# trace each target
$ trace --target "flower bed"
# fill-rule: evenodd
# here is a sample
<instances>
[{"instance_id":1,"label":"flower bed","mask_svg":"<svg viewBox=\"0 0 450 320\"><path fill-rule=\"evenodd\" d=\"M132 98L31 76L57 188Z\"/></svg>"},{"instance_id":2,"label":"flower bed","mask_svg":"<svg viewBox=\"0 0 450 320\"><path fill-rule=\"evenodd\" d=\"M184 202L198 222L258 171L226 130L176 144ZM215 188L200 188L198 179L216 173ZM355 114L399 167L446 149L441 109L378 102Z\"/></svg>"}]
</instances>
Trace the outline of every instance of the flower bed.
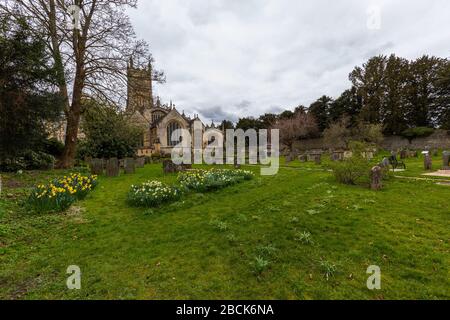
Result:
<instances>
[{"instance_id":1,"label":"flower bed","mask_svg":"<svg viewBox=\"0 0 450 320\"><path fill-rule=\"evenodd\" d=\"M46 185L39 185L34 188L27 201L27 205L34 210L41 212L53 211L58 212L62 212L71 206L74 202L85 198L90 191L96 187L97 183L97 176L93 175L86 176L78 173L74 173L69 176L65 176L62 178L53 180Z\"/></svg>"},{"instance_id":2,"label":"flower bed","mask_svg":"<svg viewBox=\"0 0 450 320\"><path fill-rule=\"evenodd\" d=\"M213 169L211 170L194 170L183 172L178 175L178 180L183 188L189 191L200 191L202 192L220 189L244 180L249 180L253 178L254 174L250 171L242 170Z\"/></svg>"},{"instance_id":3,"label":"flower bed","mask_svg":"<svg viewBox=\"0 0 450 320\"><path fill-rule=\"evenodd\" d=\"M164 184L158 181L149 181L139 185L132 185L127 198L128 203L133 206L144 207L151 207L158 206L164 203L170 202L178 199L181 197L182 193L178 188Z\"/></svg>"}]
</instances>

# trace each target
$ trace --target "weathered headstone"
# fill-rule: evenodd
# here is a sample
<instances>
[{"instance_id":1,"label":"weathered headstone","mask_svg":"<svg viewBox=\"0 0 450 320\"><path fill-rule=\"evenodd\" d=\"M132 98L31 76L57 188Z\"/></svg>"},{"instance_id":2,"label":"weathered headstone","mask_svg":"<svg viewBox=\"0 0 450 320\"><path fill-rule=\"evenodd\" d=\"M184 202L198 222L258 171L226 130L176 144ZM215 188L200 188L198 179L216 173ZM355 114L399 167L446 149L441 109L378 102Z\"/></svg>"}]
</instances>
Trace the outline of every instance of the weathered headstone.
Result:
<instances>
[{"instance_id":1,"label":"weathered headstone","mask_svg":"<svg viewBox=\"0 0 450 320\"><path fill-rule=\"evenodd\" d=\"M431 158L430 154L425 154L424 157L424 169L427 170L432 170L432 156Z\"/></svg>"},{"instance_id":2,"label":"weathered headstone","mask_svg":"<svg viewBox=\"0 0 450 320\"><path fill-rule=\"evenodd\" d=\"M314 157L315 164L320 165L321 163L321 156L320 154L316 154Z\"/></svg>"},{"instance_id":3,"label":"weathered headstone","mask_svg":"<svg viewBox=\"0 0 450 320\"><path fill-rule=\"evenodd\" d=\"M133 158L125 158L124 161L124 170L125 174L131 174L135 173L135 166L136 168L135 159Z\"/></svg>"},{"instance_id":4,"label":"weathered headstone","mask_svg":"<svg viewBox=\"0 0 450 320\"><path fill-rule=\"evenodd\" d=\"M450 170L450 152L448 151L444 151L443 154L443 169L446 170Z\"/></svg>"},{"instance_id":5,"label":"weathered headstone","mask_svg":"<svg viewBox=\"0 0 450 320\"><path fill-rule=\"evenodd\" d=\"M111 158L107 160L106 165L106 175L109 177L114 177L119 176L119 162L117 158Z\"/></svg>"},{"instance_id":6,"label":"weathered headstone","mask_svg":"<svg viewBox=\"0 0 450 320\"><path fill-rule=\"evenodd\" d=\"M334 161L342 161L344 158L344 152L342 151L335 151L333 152L332 152L331 156L331 160Z\"/></svg>"},{"instance_id":7,"label":"weathered headstone","mask_svg":"<svg viewBox=\"0 0 450 320\"><path fill-rule=\"evenodd\" d=\"M168 173L175 173L183 171L185 171L192 168L192 165L186 164L182 164L178 165L172 162L174 161L170 160L164 160L163 163L163 171L165 174Z\"/></svg>"},{"instance_id":8,"label":"weathered headstone","mask_svg":"<svg viewBox=\"0 0 450 320\"><path fill-rule=\"evenodd\" d=\"M103 173L103 168L104 166L103 161L104 163L103 159L102 159L95 158L90 161L90 168L91 174L96 175L102 175Z\"/></svg>"},{"instance_id":9,"label":"weathered headstone","mask_svg":"<svg viewBox=\"0 0 450 320\"><path fill-rule=\"evenodd\" d=\"M382 169L380 166L376 166L371 169L371 189L374 190L378 190L382 189Z\"/></svg>"},{"instance_id":10,"label":"weathered headstone","mask_svg":"<svg viewBox=\"0 0 450 320\"><path fill-rule=\"evenodd\" d=\"M389 167L390 163L388 158L386 157L384 157L381 163L381 167L385 167L383 168Z\"/></svg>"},{"instance_id":11,"label":"weathered headstone","mask_svg":"<svg viewBox=\"0 0 450 320\"><path fill-rule=\"evenodd\" d=\"M307 160L307 155L303 154L304 155L299 155L298 158L300 162L307 162L308 158Z\"/></svg>"},{"instance_id":12,"label":"weathered headstone","mask_svg":"<svg viewBox=\"0 0 450 320\"><path fill-rule=\"evenodd\" d=\"M287 165L293 160L292 158L292 154L290 153L286 155L285 160L285 164Z\"/></svg>"},{"instance_id":13,"label":"weathered headstone","mask_svg":"<svg viewBox=\"0 0 450 320\"><path fill-rule=\"evenodd\" d=\"M139 168L143 168L145 165L145 161L147 160L143 157L140 157L136 159L136 167Z\"/></svg>"}]
</instances>

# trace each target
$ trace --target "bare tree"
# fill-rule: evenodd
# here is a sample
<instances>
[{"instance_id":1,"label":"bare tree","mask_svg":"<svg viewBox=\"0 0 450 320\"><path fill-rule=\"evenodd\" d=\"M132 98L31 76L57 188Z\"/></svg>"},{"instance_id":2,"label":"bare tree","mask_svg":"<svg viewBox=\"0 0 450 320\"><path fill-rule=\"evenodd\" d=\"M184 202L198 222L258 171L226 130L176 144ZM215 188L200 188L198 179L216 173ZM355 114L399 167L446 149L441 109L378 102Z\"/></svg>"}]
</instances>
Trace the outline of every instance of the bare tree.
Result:
<instances>
[{"instance_id":1,"label":"bare tree","mask_svg":"<svg viewBox=\"0 0 450 320\"><path fill-rule=\"evenodd\" d=\"M137 41L132 25L125 11L127 7L137 7L137 0L4 0L0 0L0 7L13 17L26 17L37 32L44 32L47 39L48 50L52 57L58 72L58 85L60 93L65 102L65 116L67 124L64 151L60 161L60 166L64 168L73 166L76 150L80 118L83 112L83 98L90 97L119 106L124 104L126 93L126 79L127 61L133 56L136 65L142 66L152 62L148 46L144 41ZM74 22L74 11L69 10L75 4L79 9L79 26L70 27L70 22ZM155 71L154 76L155 80L164 81L163 73Z\"/></svg>"},{"instance_id":2,"label":"bare tree","mask_svg":"<svg viewBox=\"0 0 450 320\"><path fill-rule=\"evenodd\" d=\"M279 133L280 141L289 148L290 152L294 151L293 150L293 145L297 140L302 139L310 138L315 136L319 132L318 127L316 122L313 116L307 113L303 112L296 112L292 118L287 118L279 119L272 128L279 129Z\"/></svg>"}]
</instances>

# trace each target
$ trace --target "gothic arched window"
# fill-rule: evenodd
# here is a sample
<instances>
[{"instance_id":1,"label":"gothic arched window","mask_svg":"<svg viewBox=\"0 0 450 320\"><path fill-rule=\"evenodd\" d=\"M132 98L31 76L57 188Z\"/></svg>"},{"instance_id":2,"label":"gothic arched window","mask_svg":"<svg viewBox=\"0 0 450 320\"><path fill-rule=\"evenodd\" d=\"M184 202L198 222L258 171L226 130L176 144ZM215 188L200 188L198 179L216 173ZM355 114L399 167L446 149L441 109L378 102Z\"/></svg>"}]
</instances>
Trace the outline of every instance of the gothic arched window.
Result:
<instances>
[{"instance_id":1,"label":"gothic arched window","mask_svg":"<svg viewBox=\"0 0 450 320\"><path fill-rule=\"evenodd\" d=\"M172 140L172 134L175 130L179 129L183 129L182 128L178 122L174 121L171 121L167 126L167 145L170 146L174 146L180 143L181 142L181 138L178 138L178 140Z\"/></svg>"}]
</instances>

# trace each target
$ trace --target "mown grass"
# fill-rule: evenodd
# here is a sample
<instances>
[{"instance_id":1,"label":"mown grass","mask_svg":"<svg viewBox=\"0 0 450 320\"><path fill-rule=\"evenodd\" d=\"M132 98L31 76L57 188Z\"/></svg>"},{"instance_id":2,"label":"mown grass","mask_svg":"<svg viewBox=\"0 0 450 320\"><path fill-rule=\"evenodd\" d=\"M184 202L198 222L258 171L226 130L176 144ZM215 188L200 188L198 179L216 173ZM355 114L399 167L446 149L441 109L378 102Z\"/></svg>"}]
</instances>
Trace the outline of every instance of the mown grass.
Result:
<instances>
[{"instance_id":1,"label":"mown grass","mask_svg":"<svg viewBox=\"0 0 450 320\"><path fill-rule=\"evenodd\" d=\"M426 181L390 179L381 192L374 192L362 186L348 186L337 184L330 173L318 165L294 163L289 168L282 167L277 176L259 177L259 167L245 167L258 174L254 179L216 192L190 194L181 201L150 210L129 207L126 203L126 195L131 185L153 179L175 184L176 175L163 175L161 165L149 165L133 174L112 178L100 177L97 189L65 214L32 214L24 211L20 204L30 184L62 172L4 177L4 184L13 178L21 183L14 188L4 188L0 204L0 298L7 299L295 299L449 299L449 243L450 188ZM69 265L79 265L82 271L82 290L68 290L66 286L66 270ZM366 286L368 265L380 265L382 274L382 290L370 291ZM421 160L407 159L410 164Z\"/></svg>"}]
</instances>

